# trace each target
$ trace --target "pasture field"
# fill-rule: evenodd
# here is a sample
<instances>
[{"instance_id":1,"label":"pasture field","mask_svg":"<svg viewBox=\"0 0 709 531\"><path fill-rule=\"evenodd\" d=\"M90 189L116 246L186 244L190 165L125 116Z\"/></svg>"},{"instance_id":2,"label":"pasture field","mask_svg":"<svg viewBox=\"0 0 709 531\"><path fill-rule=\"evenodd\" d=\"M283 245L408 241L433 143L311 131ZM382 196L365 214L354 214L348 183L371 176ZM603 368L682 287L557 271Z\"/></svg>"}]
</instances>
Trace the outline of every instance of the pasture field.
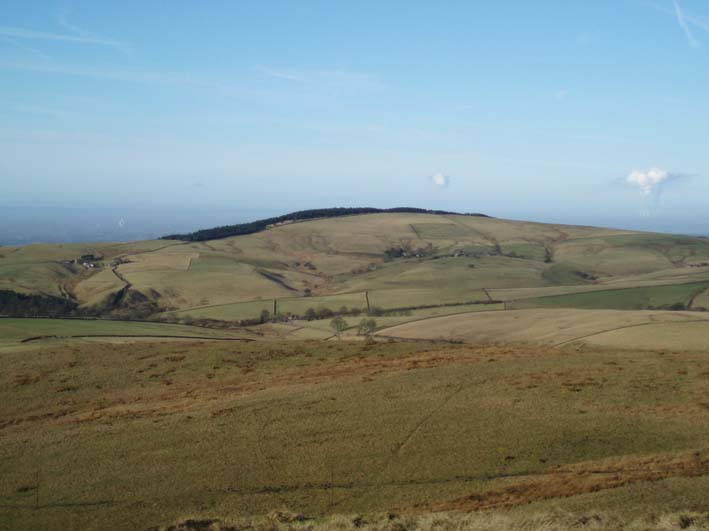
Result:
<instances>
[{"instance_id":1,"label":"pasture field","mask_svg":"<svg viewBox=\"0 0 709 531\"><path fill-rule=\"evenodd\" d=\"M359 293L343 294L329 296L311 297L286 297L277 299L277 312L297 314L302 316L310 308L317 310L327 308L336 312L344 306L350 309L359 309L365 312L367 307L364 291ZM177 316L189 316L195 318L207 318L221 320L233 320L257 318L263 310L273 313L273 300L263 300L211 306L175 312L170 312Z\"/></svg>"},{"instance_id":2,"label":"pasture field","mask_svg":"<svg viewBox=\"0 0 709 531\"><path fill-rule=\"evenodd\" d=\"M695 297L705 292L709 285L709 281L695 283L666 285L596 291L563 295L542 297L512 302L508 307L517 309L530 308L562 308L635 310L661 308L688 309Z\"/></svg>"},{"instance_id":3,"label":"pasture field","mask_svg":"<svg viewBox=\"0 0 709 531\"><path fill-rule=\"evenodd\" d=\"M76 285L74 292L75 296L80 300L84 301L83 305L89 307L102 304L109 298L124 287L125 283L109 268L105 268Z\"/></svg>"},{"instance_id":4,"label":"pasture field","mask_svg":"<svg viewBox=\"0 0 709 531\"><path fill-rule=\"evenodd\" d=\"M634 277L625 277L605 282L596 282L587 284L565 285L557 285L538 287L508 288L495 288L486 290L494 300L507 301L513 301L558 295L578 294L599 291L604 291L633 288L640 288L709 282L709 272L703 271L690 275L676 274L662 278Z\"/></svg>"},{"instance_id":5,"label":"pasture field","mask_svg":"<svg viewBox=\"0 0 709 531\"><path fill-rule=\"evenodd\" d=\"M709 310L709 290L706 290L699 294L698 294L692 302L692 309L700 309Z\"/></svg>"},{"instance_id":6,"label":"pasture field","mask_svg":"<svg viewBox=\"0 0 709 531\"><path fill-rule=\"evenodd\" d=\"M58 263L51 262L37 263L4 263L0 264L0 289L11 290L21 293L59 297L63 296L62 285L75 275L80 273L77 268L69 268Z\"/></svg>"},{"instance_id":7,"label":"pasture field","mask_svg":"<svg viewBox=\"0 0 709 531\"><path fill-rule=\"evenodd\" d=\"M17 347L25 340L37 337L24 345L49 344L57 340L76 338L111 338L117 340L123 339L132 341L139 338L180 337L211 338L224 337L228 338L251 337L249 333L243 330L233 331L175 324L84 319L7 318L0 318L0 349L4 347ZM7 367L5 359L2 367Z\"/></svg>"},{"instance_id":8,"label":"pasture field","mask_svg":"<svg viewBox=\"0 0 709 531\"><path fill-rule=\"evenodd\" d=\"M43 263L74 259L89 254L100 256L105 260L110 260L120 256L133 255L154 251L177 245L182 246L183 242L164 240L148 240L144 241L121 243L74 243L52 244L34 244L16 247L0 247L0 259L5 264L24 264Z\"/></svg>"},{"instance_id":9,"label":"pasture field","mask_svg":"<svg viewBox=\"0 0 709 531\"><path fill-rule=\"evenodd\" d=\"M658 349L681 350L706 350L704 338L709 332L709 312L588 310L566 309L529 309L470 313L442 316L380 329L378 335L401 338L452 341L474 343L543 345L551 347L568 344L580 344L588 342L595 336L608 333L602 346L619 349L634 347L634 343L623 338L643 336L642 346L654 345ZM672 335L667 332L674 329ZM683 340L686 334L687 342Z\"/></svg>"},{"instance_id":10,"label":"pasture field","mask_svg":"<svg viewBox=\"0 0 709 531\"><path fill-rule=\"evenodd\" d=\"M709 335L709 327L704 321L694 320L687 320L686 322L656 323L646 327L642 326L624 328L602 332L582 339L582 343L591 346L632 349L637 348L641 349L646 348L662 349L670 351L679 350L707 351L707 347Z\"/></svg>"},{"instance_id":11,"label":"pasture field","mask_svg":"<svg viewBox=\"0 0 709 531\"><path fill-rule=\"evenodd\" d=\"M375 319L378 329L383 329L408 322L419 321L423 322L432 317L475 312L500 311L504 309L504 304L471 304L418 309L379 316L371 317L363 314L358 316L350 315L343 316L347 323L348 327L343 337L356 336L359 322L363 319ZM310 321L299 320L292 322L297 326L308 328L313 328L333 333L330 323L332 319L318 319Z\"/></svg>"},{"instance_id":12,"label":"pasture field","mask_svg":"<svg viewBox=\"0 0 709 531\"><path fill-rule=\"evenodd\" d=\"M337 528L352 529L355 516L366 522L384 522L376 529L414 529L411 522L491 519L490 530L556 513L560 525L573 520L575 529L602 529L579 524L581 516L610 524L616 516L648 522L642 529L700 529L706 512L709 487L709 359L704 351L669 353L665 351L452 345L397 342L310 341L109 343L69 341L3 353L0 377L0 529L145 529L193 519L242 519L284 509L317 519L256 529L298 528L340 522Z\"/></svg>"}]
</instances>

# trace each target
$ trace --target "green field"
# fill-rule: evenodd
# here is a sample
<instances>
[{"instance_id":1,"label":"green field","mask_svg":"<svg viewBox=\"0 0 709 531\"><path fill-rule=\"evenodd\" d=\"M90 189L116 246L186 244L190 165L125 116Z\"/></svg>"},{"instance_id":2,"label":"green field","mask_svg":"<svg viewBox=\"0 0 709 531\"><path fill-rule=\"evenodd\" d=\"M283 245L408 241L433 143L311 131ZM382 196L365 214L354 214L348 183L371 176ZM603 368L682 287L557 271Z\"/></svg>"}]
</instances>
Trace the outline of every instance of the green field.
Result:
<instances>
[{"instance_id":1,"label":"green field","mask_svg":"<svg viewBox=\"0 0 709 531\"><path fill-rule=\"evenodd\" d=\"M82 344L46 346L38 350L4 351L0 380L2 529L143 529L192 518L242 518L284 508L311 517L331 514L368 515L394 510L397 514L494 508L512 511L503 514L528 519L547 511L611 511L632 519L669 512L706 510L709 470L707 405L701 391L706 385L709 365L703 352L669 356L650 351L567 350L390 343L312 342Z\"/></svg>"},{"instance_id":2,"label":"green field","mask_svg":"<svg viewBox=\"0 0 709 531\"><path fill-rule=\"evenodd\" d=\"M348 310L357 309L366 311L367 306L364 292L317 297L292 297L278 298L276 309L277 313L303 315L310 308L317 310L327 308L333 311L339 311L344 305ZM170 313L179 317L186 316L201 319L236 320L247 319L258 317L263 310L273 313L274 304L273 299L204 307Z\"/></svg>"},{"instance_id":3,"label":"green field","mask_svg":"<svg viewBox=\"0 0 709 531\"><path fill-rule=\"evenodd\" d=\"M634 288L607 290L528 299L511 303L510 308L518 309L529 308L560 308L638 310L643 309L689 309L690 304L694 297L704 292L709 286L709 282L698 282L700 283L679 284Z\"/></svg>"},{"instance_id":4,"label":"green field","mask_svg":"<svg viewBox=\"0 0 709 531\"><path fill-rule=\"evenodd\" d=\"M54 340L76 338L89 339L93 337L118 340L123 339L128 340L157 338L162 336L167 337L203 338L207 339L220 337L227 338L250 337L248 332L213 329L175 324L98 320L23 318L1 318L0 323L0 348L18 346L25 340L32 339L32 344L50 342Z\"/></svg>"},{"instance_id":5,"label":"green field","mask_svg":"<svg viewBox=\"0 0 709 531\"><path fill-rule=\"evenodd\" d=\"M705 290L696 296L692 302L692 309L705 310L709 310L709 290Z\"/></svg>"}]
</instances>

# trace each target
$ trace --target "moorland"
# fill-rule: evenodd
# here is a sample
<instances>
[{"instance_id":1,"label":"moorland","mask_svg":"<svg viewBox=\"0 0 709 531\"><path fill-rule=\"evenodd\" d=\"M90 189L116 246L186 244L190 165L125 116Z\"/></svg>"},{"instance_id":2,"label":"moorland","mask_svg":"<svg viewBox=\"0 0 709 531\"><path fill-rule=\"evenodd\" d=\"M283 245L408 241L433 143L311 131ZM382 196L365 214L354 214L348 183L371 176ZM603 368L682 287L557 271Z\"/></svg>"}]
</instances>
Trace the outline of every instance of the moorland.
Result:
<instances>
[{"instance_id":1,"label":"moorland","mask_svg":"<svg viewBox=\"0 0 709 531\"><path fill-rule=\"evenodd\" d=\"M709 356L709 238L589 227L541 224L443 212L395 211L283 217L234 233L230 228L140 242L0 247L0 468L0 528L223 529L333 528L348 529L703 529L709 524Z\"/></svg>"}]
</instances>

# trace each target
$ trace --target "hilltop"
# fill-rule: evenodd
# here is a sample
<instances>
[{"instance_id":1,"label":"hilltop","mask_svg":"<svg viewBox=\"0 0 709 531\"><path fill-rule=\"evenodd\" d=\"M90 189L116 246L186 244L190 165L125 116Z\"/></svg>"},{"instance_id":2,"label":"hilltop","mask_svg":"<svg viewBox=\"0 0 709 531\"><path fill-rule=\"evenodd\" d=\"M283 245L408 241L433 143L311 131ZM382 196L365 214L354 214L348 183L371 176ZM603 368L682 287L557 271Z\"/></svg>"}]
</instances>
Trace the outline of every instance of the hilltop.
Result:
<instances>
[{"instance_id":1,"label":"hilltop","mask_svg":"<svg viewBox=\"0 0 709 531\"><path fill-rule=\"evenodd\" d=\"M166 239L190 241L204 241L254 233L259 232L267 228L281 224L325 218L333 218L345 216L381 213L406 213L452 215L465 215L483 217L489 217L484 214L464 214L440 210L432 210L410 207L398 207L385 209L368 207L336 207L324 209L313 209L294 212L280 216L258 220L251 222L205 229L185 234L177 234L166 236L160 239Z\"/></svg>"}]
</instances>

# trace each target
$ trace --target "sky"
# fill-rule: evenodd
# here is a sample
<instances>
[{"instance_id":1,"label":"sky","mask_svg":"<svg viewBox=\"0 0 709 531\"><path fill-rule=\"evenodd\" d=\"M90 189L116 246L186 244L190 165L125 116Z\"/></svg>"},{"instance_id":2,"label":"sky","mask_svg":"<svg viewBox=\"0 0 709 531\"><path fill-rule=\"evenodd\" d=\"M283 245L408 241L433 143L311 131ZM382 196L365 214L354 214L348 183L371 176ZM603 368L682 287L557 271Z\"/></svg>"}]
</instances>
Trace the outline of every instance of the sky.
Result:
<instances>
[{"instance_id":1,"label":"sky","mask_svg":"<svg viewBox=\"0 0 709 531\"><path fill-rule=\"evenodd\" d=\"M335 206L407 206L483 213L506 218L708 234L709 164L709 4L701 0L562 0L477 2L359 1L355 2L275 1L27 1L0 2L0 228L22 240L23 219L56 226L82 211L80 224L90 233L94 217L123 235L148 234L168 226L187 230L302 209Z\"/></svg>"}]
</instances>

